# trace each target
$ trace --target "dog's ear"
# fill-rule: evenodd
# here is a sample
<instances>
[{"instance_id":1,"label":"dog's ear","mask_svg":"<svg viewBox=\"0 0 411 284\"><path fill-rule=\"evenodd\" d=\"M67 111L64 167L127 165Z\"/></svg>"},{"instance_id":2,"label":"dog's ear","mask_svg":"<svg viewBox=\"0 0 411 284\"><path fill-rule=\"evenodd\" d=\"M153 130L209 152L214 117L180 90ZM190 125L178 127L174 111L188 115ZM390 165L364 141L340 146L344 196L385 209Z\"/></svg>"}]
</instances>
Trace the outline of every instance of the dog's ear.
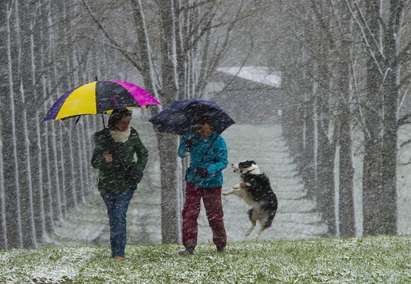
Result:
<instances>
[{"instance_id":1,"label":"dog's ear","mask_svg":"<svg viewBox=\"0 0 411 284\"><path fill-rule=\"evenodd\" d=\"M239 163L239 168L247 168L253 165L256 165L255 161L251 160L247 160Z\"/></svg>"}]
</instances>

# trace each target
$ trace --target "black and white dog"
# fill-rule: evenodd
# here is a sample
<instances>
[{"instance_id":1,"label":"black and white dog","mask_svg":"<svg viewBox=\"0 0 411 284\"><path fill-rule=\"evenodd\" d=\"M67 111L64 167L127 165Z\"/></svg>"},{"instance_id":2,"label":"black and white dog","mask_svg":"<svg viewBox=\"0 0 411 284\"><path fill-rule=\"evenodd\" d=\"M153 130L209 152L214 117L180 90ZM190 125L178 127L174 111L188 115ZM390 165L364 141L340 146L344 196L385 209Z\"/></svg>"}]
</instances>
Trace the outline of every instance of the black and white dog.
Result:
<instances>
[{"instance_id":1,"label":"black and white dog","mask_svg":"<svg viewBox=\"0 0 411 284\"><path fill-rule=\"evenodd\" d=\"M258 165L253 161L245 161L238 164L239 165L232 164L233 171L238 174L239 172L241 183L233 186L231 191L225 192L222 195L228 195L233 194L244 200L251 208L248 212L249 218L253 226L246 232L246 236L250 235L256 225L257 221L260 223L260 231L258 232L257 239L263 231L271 226L277 210L278 203L277 198L271 187L269 179L265 174L260 172Z\"/></svg>"}]
</instances>

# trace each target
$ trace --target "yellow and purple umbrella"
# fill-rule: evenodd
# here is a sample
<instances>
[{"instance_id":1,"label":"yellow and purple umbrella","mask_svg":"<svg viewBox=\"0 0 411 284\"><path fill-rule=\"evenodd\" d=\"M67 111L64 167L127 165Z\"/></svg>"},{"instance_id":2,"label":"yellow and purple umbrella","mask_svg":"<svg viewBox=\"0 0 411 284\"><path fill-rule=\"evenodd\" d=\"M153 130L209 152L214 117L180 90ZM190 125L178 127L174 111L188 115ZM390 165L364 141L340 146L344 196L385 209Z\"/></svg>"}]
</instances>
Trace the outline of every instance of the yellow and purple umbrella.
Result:
<instances>
[{"instance_id":1,"label":"yellow and purple umbrella","mask_svg":"<svg viewBox=\"0 0 411 284\"><path fill-rule=\"evenodd\" d=\"M44 120L59 120L72 117L77 117L81 115L103 114L114 109L119 109L129 107L141 107L160 104L159 100L153 96L146 90L130 82L118 80L112 80L108 81L94 81L76 88L62 95L54 104L48 112Z\"/></svg>"}]
</instances>

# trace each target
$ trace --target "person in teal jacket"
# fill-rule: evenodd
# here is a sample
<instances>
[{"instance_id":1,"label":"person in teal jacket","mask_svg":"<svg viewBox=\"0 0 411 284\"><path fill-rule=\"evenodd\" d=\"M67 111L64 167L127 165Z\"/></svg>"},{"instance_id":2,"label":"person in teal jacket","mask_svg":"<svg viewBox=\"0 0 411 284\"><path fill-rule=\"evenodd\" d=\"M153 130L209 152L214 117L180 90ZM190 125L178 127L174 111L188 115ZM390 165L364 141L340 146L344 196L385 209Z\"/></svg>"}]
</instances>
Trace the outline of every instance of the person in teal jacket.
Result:
<instances>
[{"instance_id":1,"label":"person in teal jacket","mask_svg":"<svg viewBox=\"0 0 411 284\"><path fill-rule=\"evenodd\" d=\"M206 210L208 221L213 233L213 241L217 248L217 252L223 252L227 241L223 218L223 211L222 207L221 194L223 182L223 171L226 167L228 163L227 158L227 148L224 140L213 128L213 122L210 118L206 117L200 121L197 129L183 135L178 149L178 154L180 158L184 158L188 153L190 157L190 165L186 172L185 180L186 182L186 190L185 201L182 216L183 220L182 231L183 244L185 248L178 254L185 255L193 254L197 243L198 226L197 221L200 211L200 203L202 198Z\"/></svg>"}]
</instances>

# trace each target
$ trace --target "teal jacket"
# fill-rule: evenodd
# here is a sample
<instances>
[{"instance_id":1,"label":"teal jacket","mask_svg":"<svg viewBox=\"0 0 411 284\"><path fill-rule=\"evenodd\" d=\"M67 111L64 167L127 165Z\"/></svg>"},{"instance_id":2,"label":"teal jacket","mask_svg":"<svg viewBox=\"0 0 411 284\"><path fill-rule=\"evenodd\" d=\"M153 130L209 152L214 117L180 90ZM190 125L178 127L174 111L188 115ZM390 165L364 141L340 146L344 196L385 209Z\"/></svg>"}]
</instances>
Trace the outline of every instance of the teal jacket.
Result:
<instances>
[{"instance_id":1,"label":"teal jacket","mask_svg":"<svg viewBox=\"0 0 411 284\"><path fill-rule=\"evenodd\" d=\"M223 176L222 171L226 168L228 163L227 156L227 148L224 139L217 133L212 133L208 139L204 139L197 135L190 132L182 136L178 150L179 157L183 158L188 151L190 154L190 165L186 172L186 181L192 183L198 187L203 188L221 187L223 183ZM207 170L207 176L202 178L195 169L202 168Z\"/></svg>"}]
</instances>

